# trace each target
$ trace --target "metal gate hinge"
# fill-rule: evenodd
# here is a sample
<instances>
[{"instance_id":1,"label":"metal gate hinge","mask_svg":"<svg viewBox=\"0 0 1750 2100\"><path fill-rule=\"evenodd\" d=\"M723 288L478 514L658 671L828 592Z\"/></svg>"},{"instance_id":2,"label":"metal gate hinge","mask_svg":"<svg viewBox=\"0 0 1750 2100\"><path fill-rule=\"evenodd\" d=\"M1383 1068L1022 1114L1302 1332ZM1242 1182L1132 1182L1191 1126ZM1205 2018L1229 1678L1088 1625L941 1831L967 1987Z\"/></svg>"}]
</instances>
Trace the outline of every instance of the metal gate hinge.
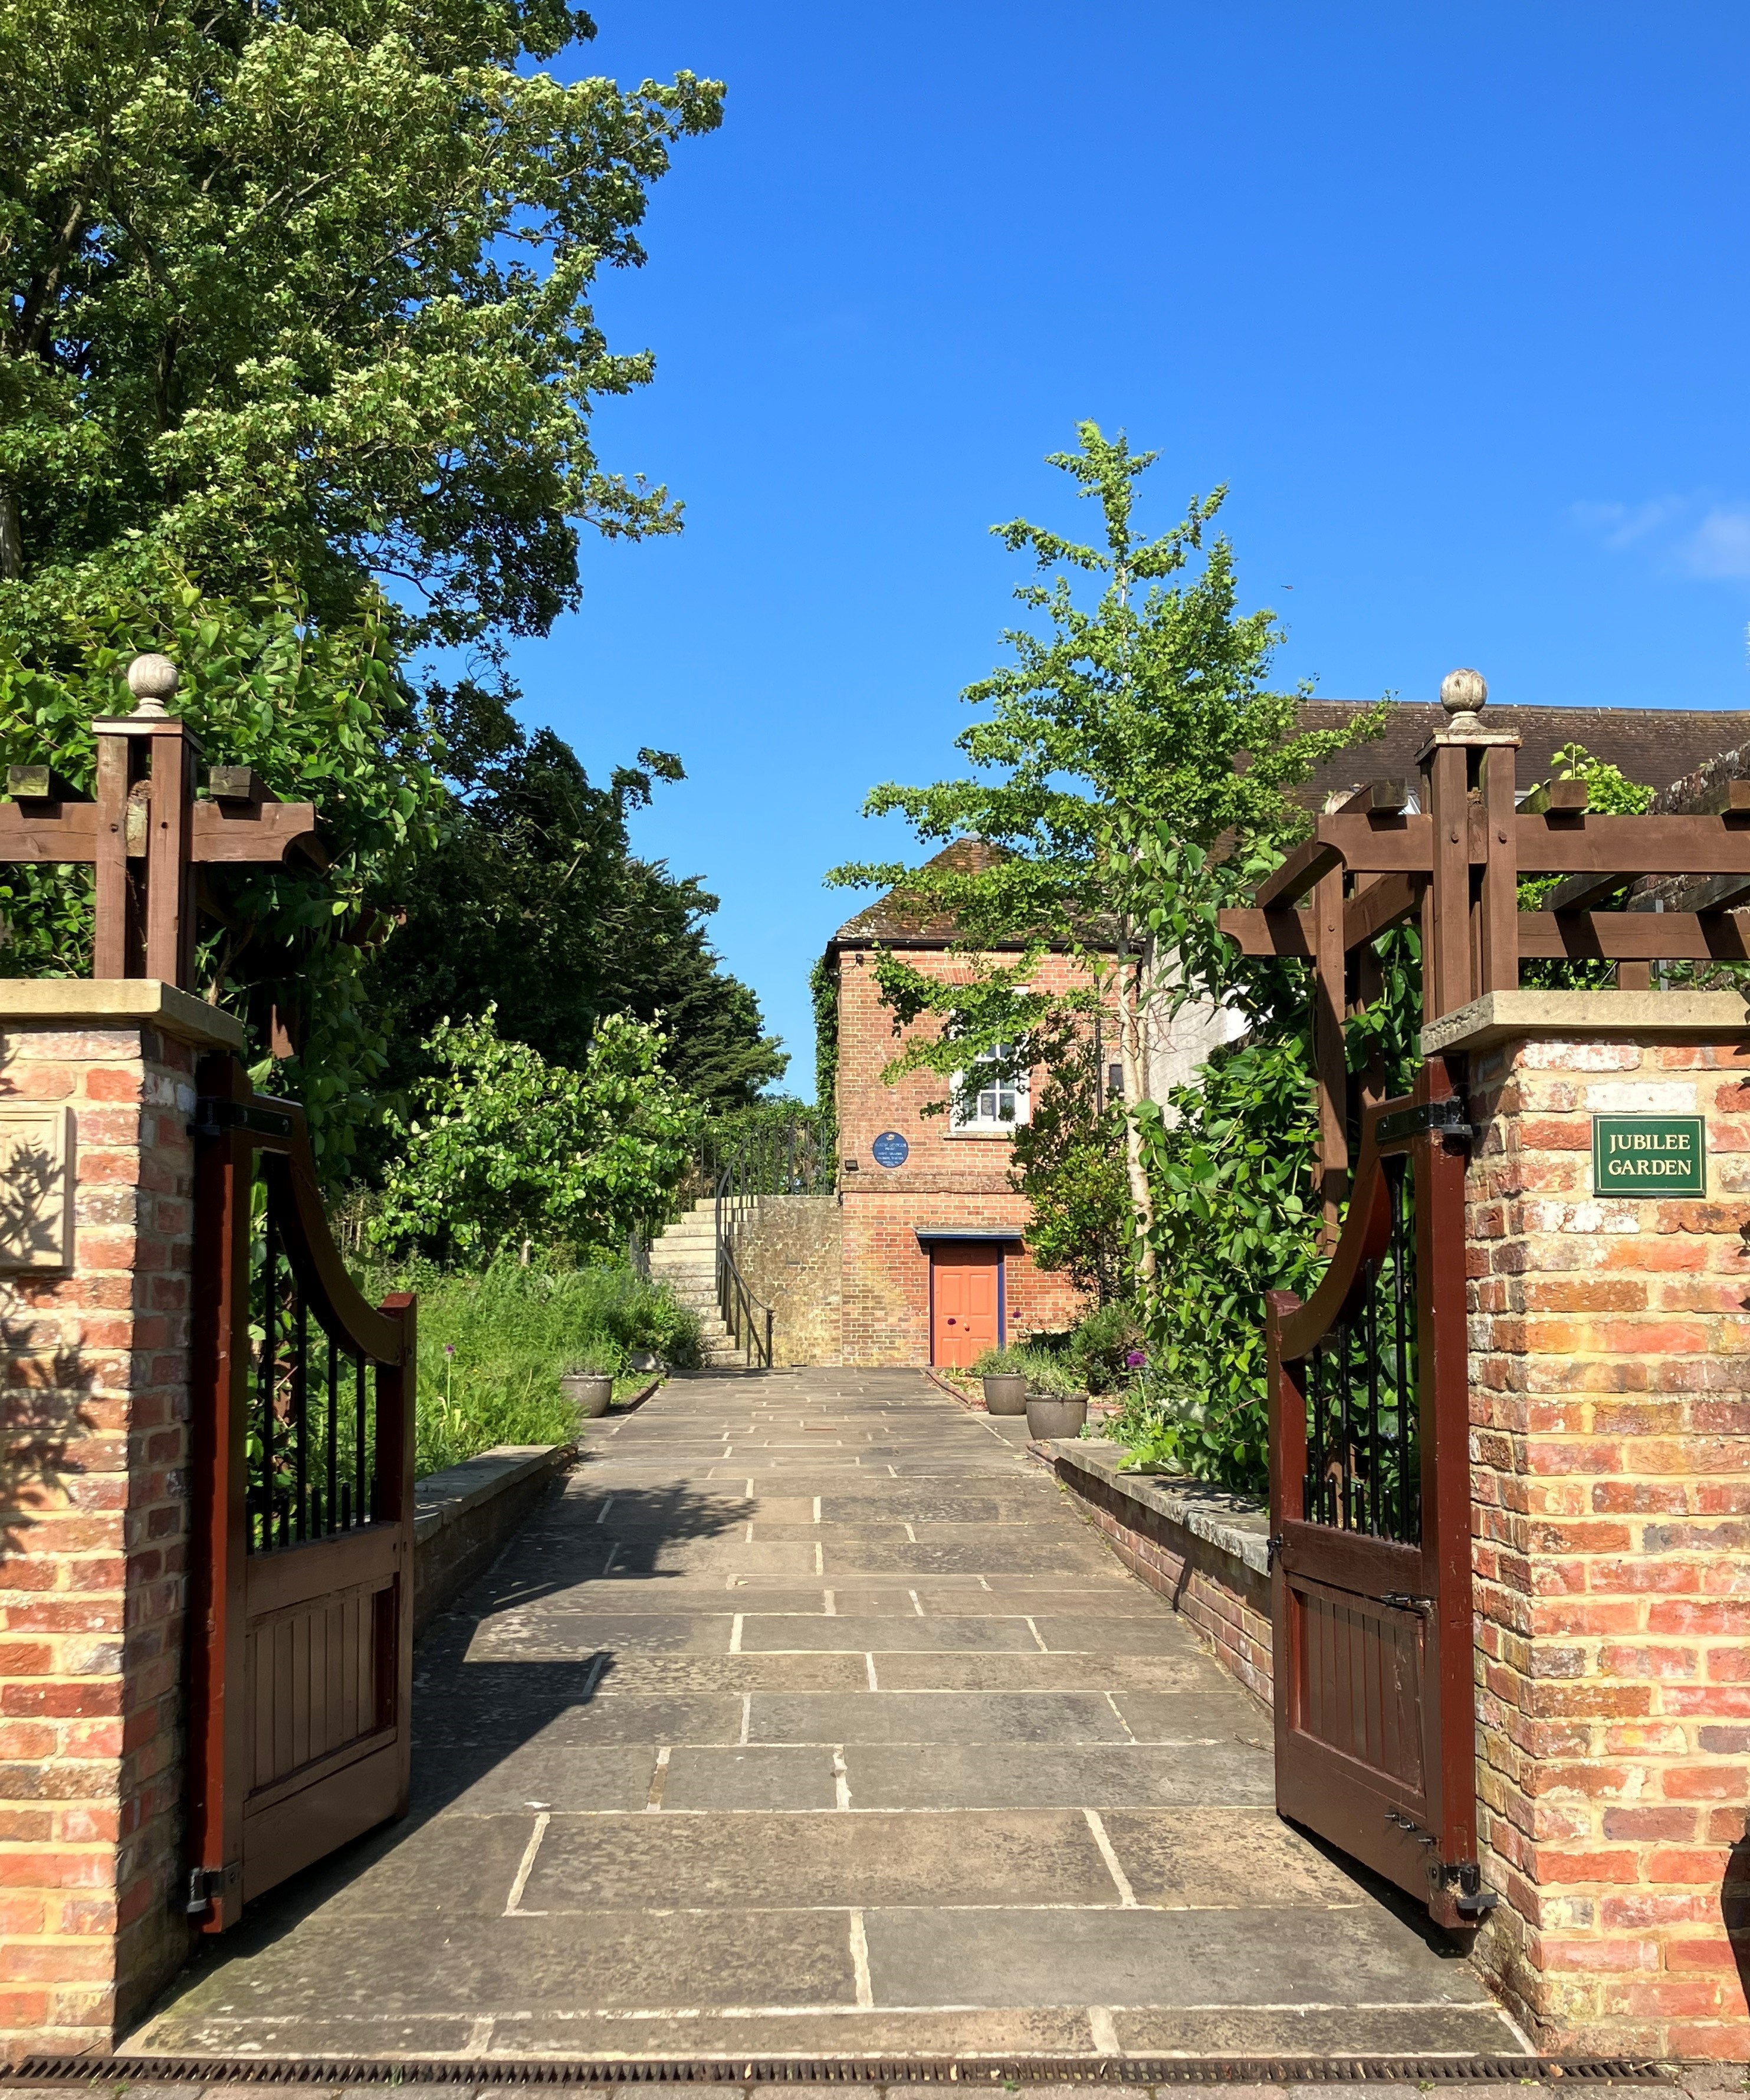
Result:
<instances>
[{"instance_id":1,"label":"metal gate hinge","mask_svg":"<svg viewBox=\"0 0 1750 2100\"><path fill-rule=\"evenodd\" d=\"M1454 1901L1456 1910L1465 1916L1480 1918L1497 1906L1499 1894L1483 1886L1478 1864L1474 1861L1454 1864L1431 1862L1429 1868L1430 1885L1434 1889L1455 1891Z\"/></svg>"},{"instance_id":2,"label":"metal gate hinge","mask_svg":"<svg viewBox=\"0 0 1750 2100\"><path fill-rule=\"evenodd\" d=\"M1419 1105L1380 1118L1375 1126L1376 1143L1381 1145L1403 1138L1431 1134L1467 1141L1476 1134L1468 1120L1468 1107L1464 1099L1456 1096Z\"/></svg>"},{"instance_id":3,"label":"metal gate hinge","mask_svg":"<svg viewBox=\"0 0 1750 2100\"><path fill-rule=\"evenodd\" d=\"M218 1898L241 1891L241 1865L236 1863L218 1868L193 1868L189 1871L185 1910L189 1917L201 1917Z\"/></svg>"},{"instance_id":4,"label":"metal gate hinge","mask_svg":"<svg viewBox=\"0 0 1750 2100\"><path fill-rule=\"evenodd\" d=\"M1393 1608L1421 1612L1432 1609L1435 1600L1432 1597L1399 1592L1391 1592L1381 1594L1376 1600Z\"/></svg>"},{"instance_id":5,"label":"metal gate hinge","mask_svg":"<svg viewBox=\"0 0 1750 2100\"><path fill-rule=\"evenodd\" d=\"M1279 1534L1269 1538L1266 1542L1266 1574L1272 1570L1275 1559L1284 1550L1285 1540L1282 1535Z\"/></svg>"}]
</instances>

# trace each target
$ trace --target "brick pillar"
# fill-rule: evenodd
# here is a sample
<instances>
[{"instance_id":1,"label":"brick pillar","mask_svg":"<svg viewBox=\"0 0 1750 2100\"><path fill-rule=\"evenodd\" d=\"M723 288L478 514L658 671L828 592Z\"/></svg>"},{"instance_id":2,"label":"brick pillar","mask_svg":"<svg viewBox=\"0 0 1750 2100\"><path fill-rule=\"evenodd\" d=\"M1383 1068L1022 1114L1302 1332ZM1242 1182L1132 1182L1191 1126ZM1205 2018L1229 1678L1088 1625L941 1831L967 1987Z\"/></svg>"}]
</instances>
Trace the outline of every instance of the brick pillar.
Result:
<instances>
[{"instance_id":1,"label":"brick pillar","mask_svg":"<svg viewBox=\"0 0 1750 2100\"><path fill-rule=\"evenodd\" d=\"M1750 1349L1750 1262L1739 1228L1750 1220L1750 1042L1739 999L1709 995L1722 1026L1698 1022L1695 995L1516 993L1481 1002L1428 1032L1427 1048L1469 1048L1474 1146L1469 1192L1480 1820L1485 1880L1502 1895L1477 1949L1485 1970L1540 2047L1672 2057L1750 2057L1745 1985L1750 1965L1750 1408L1743 1390ZM1593 1188L1592 1117L1617 1112L1704 1115L1709 1163L1705 1199L1598 1198Z\"/></svg>"},{"instance_id":2,"label":"brick pillar","mask_svg":"<svg viewBox=\"0 0 1750 2100\"><path fill-rule=\"evenodd\" d=\"M188 1952L182 1850L183 1619L188 1530L192 1070L200 1047L233 1047L240 1034L228 1017L154 982L0 982L0 1312L5 1337L4 1526L0 1560L0 2042L8 2052L108 2049L137 2017Z\"/></svg>"}]
</instances>

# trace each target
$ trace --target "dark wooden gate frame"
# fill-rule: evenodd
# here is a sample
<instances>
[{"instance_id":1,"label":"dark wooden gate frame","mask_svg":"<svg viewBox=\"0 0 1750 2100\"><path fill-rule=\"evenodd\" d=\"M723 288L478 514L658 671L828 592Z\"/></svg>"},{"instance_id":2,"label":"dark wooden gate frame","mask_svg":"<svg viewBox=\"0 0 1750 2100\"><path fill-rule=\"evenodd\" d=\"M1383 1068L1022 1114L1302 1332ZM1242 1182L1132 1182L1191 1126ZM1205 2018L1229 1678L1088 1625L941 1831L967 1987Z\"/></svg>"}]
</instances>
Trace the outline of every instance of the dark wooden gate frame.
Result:
<instances>
[{"instance_id":1,"label":"dark wooden gate frame","mask_svg":"<svg viewBox=\"0 0 1750 2100\"><path fill-rule=\"evenodd\" d=\"M189 1723L189 1912L209 1934L234 1926L246 1900L376 1824L405 1811L410 1783L413 1558L416 1305L412 1294L394 1293L373 1309L354 1286L328 1231L298 1105L254 1096L235 1058L214 1055L201 1063L196 1179L197 1219ZM376 1368L376 1433L370 1523L355 1532L250 1554L247 1432L257 1353L250 1335L250 1195L258 1154L281 1160L300 1225L299 1261L319 1315ZM394 1618L380 1633L394 1665L384 1674L385 1705L369 1732L285 1779L251 1844L245 1842L252 1761L246 1639L251 1618L368 1584L391 1587Z\"/></svg>"},{"instance_id":2,"label":"dark wooden gate frame","mask_svg":"<svg viewBox=\"0 0 1750 2100\"><path fill-rule=\"evenodd\" d=\"M1409 1101L1382 1103L1377 1074L1361 1080L1362 1150L1351 1193L1345 1017L1379 995L1373 940L1394 925L1420 922L1425 1026L1488 994L1517 990L1522 959L1610 959L1620 990L1647 990L1655 961L1750 960L1750 781L1722 783L1713 809L1680 817L1593 814L1584 782L1551 781L1518 798L1515 736L1484 726L1485 682L1469 670L1450 673L1441 690L1448 721L1419 754L1419 781L1371 781L1316 818L1312 836L1219 925L1244 953L1302 957L1312 964L1319 1175L1330 1268L1310 1301L1271 1293L1268 1310L1278 1805L1427 1900L1439 1922L1470 1924L1491 1900L1477 1873L1465 1232L1466 1061L1458 1057L1428 1059ZM1309 1411L1304 1366L1312 1349L1352 1308L1379 1254L1386 1157L1408 1151L1415 1170L1423 1534L1416 1546L1308 1521L1302 1499ZM1346 1758L1304 1726L1302 1627L1294 1586L1332 1579L1381 1670L1417 1654L1423 1785L1412 1801L1400 1776ZM1518 886L1526 876L1558 878L1539 910L1521 911ZM1406 1612L1421 1622L1416 1642L1405 1645ZM1650 894L1641 878L1680 878Z\"/></svg>"},{"instance_id":3,"label":"dark wooden gate frame","mask_svg":"<svg viewBox=\"0 0 1750 2100\"><path fill-rule=\"evenodd\" d=\"M1461 1077L1443 1059L1426 1064L1414 1096L1369 1107L1347 1224L1323 1280L1307 1303L1284 1290L1266 1295L1271 1441L1270 1508L1273 1572L1273 1655L1278 1807L1427 1902L1432 1917L1449 1928L1474 1924L1489 1900L1480 1888L1475 1813L1468 1362ZM1421 1534L1415 1545L1308 1521L1304 1494L1308 1440L1306 1363L1318 1342L1358 1312L1387 1246L1390 1222L1385 1160L1407 1154L1414 1178ZM1394 1688L1421 1708L1421 1786L1367 1766L1319 1739L1308 1723L1303 1615L1295 1591L1305 1584L1336 1590L1367 1619L1403 1635L1420 1653L1414 1685Z\"/></svg>"}]
</instances>

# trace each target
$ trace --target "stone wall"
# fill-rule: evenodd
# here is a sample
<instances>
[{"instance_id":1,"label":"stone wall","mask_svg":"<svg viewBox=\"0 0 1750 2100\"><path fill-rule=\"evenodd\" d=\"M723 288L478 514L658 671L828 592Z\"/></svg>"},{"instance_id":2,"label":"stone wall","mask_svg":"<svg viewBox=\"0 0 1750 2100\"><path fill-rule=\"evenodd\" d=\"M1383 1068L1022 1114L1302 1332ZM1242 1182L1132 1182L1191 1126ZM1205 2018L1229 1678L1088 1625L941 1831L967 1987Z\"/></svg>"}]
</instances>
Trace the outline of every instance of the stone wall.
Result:
<instances>
[{"instance_id":1,"label":"stone wall","mask_svg":"<svg viewBox=\"0 0 1750 2100\"><path fill-rule=\"evenodd\" d=\"M0 1274L4 1335L5 1480L0 1574L0 2038L9 2048L105 2049L186 1957L191 1936L182 1909L183 1661L188 1534L189 1366L194 1048L155 1026L15 1017L0 1021L0 1103L71 1107L75 1123L73 1245L62 1267ZM20 1200L16 1166L5 1184L9 1207Z\"/></svg>"},{"instance_id":2,"label":"stone wall","mask_svg":"<svg viewBox=\"0 0 1750 2100\"><path fill-rule=\"evenodd\" d=\"M773 1364L833 1365L842 1361L842 1317L843 1242L842 1207L837 1196L813 1197L768 1195L753 1199L739 1215L734 1245L736 1262L753 1295L773 1309Z\"/></svg>"},{"instance_id":3,"label":"stone wall","mask_svg":"<svg viewBox=\"0 0 1750 2100\"><path fill-rule=\"evenodd\" d=\"M1750 1858L1745 1843L1750 1766L1750 1264L1740 1233L1750 1207L1750 1048L1675 1044L1647 1039L1518 1040L1472 1054L1472 1119L1479 1126L1469 1188L1481 1833L1485 1880L1503 1896L1479 1940L1478 1959L1541 2045L1664 2057L1750 2055ZM1591 1115L1617 1110L1704 1115L1711 1166L1707 1200L1598 1200L1590 1193ZM1659 994L1611 995L1658 1009Z\"/></svg>"}]
</instances>

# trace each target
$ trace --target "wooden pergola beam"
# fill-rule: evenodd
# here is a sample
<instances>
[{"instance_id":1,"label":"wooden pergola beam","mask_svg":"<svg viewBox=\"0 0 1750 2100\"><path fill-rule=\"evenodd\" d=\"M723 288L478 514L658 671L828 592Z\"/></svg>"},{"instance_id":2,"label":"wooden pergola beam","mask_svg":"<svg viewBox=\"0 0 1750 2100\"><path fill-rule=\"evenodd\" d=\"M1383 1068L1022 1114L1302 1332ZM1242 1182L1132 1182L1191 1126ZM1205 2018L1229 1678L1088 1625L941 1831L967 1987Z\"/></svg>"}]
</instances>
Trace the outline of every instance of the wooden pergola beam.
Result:
<instances>
[{"instance_id":1,"label":"wooden pergola beam","mask_svg":"<svg viewBox=\"0 0 1750 2100\"><path fill-rule=\"evenodd\" d=\"M1344 945L1346 951L1364 944L1394 926L1413 918L1420 911L1427 878L1420 875L1399 874L1381 877L1361 889L1346 902L1344 915Z\"/></svg>"},{"instance_id":2,"label":"wooden pergola beam","mask_svg":"<svg viewBox=\"0 0 1750 2100\"><path fill-rule=\"evenodd\" d=\"M1310 960L1316 953L1312 912L1285 908L1264 910L1250 907L1223 908L1218 914L1218 931L1237 944L1244 954L1253 955L1282 955Z\"/></svg>"},{"instance_id":3,"label":"wooden pergola beam","mask_svg":"<svg viewBox=\"0 0 1750 2100\"><path fill-rule=\"evenodd\" d=\"M1254 889L1253 902L1260 909L1293 903L1320 878L1343 863L1341 847L1324 842L1322 822L1319 836L1295 849L1276 870Z\"/></svg>"},{"instance_id":4,"label":"wooden pergola beam","mask_svg":"<svg viewBox=\"0 0 1750 2100\"><path fill-rule=\"evenodd\" d=\"M1750 960L1750 913L1544 912L1519 913L1517 927L1519 955L1528 960L1597 959L1642 962L1668 960Z\"/></svg>"},{"instance_id":5,"label":"wooden pergola beam","mask_svg":"<svg viewBox=\"0 0 1750 2100\"><path fill-rule=\"evenodd\" d=\"M1514 820L1514 863L1519 876L1576 874L1614 876L1623 881L1643 875L1750 876L1750 812L1730 811L1712 815L1670 817L1519 813ZM1315 849L1333 852L1349 874L1432 873L1434 855L1433 820L1428 814L1358 815L1341 813L1319 818L1315 835L1271 879L1271 901L1300 895L1328 865ZM1465 850L1472 866L1486 863L1486 832L1479 825Z\"/></svg>"}]
</instances>

